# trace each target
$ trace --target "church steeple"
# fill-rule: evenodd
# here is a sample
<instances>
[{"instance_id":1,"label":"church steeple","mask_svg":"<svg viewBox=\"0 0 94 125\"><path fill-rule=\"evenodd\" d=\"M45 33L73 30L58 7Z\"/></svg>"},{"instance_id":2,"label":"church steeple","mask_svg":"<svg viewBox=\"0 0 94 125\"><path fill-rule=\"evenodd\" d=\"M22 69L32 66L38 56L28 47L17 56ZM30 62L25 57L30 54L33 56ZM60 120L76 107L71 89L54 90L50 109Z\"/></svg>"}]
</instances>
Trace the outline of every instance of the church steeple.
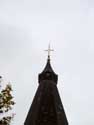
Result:
<instances>
[{"instance_id":1,"label":"church steeple","mask_svg":"<svg viewBox=\"0 0 94 125\"><path fill-rule=\"evenodd\" d=\"M40 83L44 80L51 80L55 82L57 85L58 76L54 71L52 68L50 58L50 52L54 50L50 49L50 43L48 49L49 50L44 50L47 51L48 51L48 56L47 63L43 71L41 71L43 72L39 74L39 83Z\"/></svg>"},{"instance_id":2,"label":"church steeple","mask_svg":"<svg viewBox=\"0 0 94 125\"><path fill-rule=\"evenodd\" d=\"M68 125L68 123L65 112L63 106L62 102L61 101L57 87L58 76L57 75L53 70L51 66L50 59L50 55L48 50L48 56L47 63L43 71L39 75L39 85L33 101L29 111L24 125Z\"/></svg>"}]
</instances>

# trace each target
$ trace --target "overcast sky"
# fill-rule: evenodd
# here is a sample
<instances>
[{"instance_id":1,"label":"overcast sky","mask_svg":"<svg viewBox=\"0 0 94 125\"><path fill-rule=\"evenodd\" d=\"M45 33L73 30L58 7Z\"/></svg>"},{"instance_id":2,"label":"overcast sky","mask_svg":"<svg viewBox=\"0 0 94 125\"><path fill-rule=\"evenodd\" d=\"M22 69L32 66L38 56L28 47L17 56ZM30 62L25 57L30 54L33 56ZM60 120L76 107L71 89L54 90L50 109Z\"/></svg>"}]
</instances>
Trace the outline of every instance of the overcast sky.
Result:
<instances>
[{"instance_id":1,"label":"overcast sky","mask_svg":"<svg viewBox=\"0 0 94 125\"><path fill-rule=\"evenodd\" d=\"M0 74L6 82L10 81L13 87L16 104L14 109L16 114L15 118L12 125L23 125L37 88L38 84L37 79L38 79L38 75L43 69L46 63L47 53L43 50L47 49L49 41L51 41L51 45L54 50L51 54L51 63L54 70L59 76L58 87L59 91L65 110L69 123L69 125L94 125L94 1L92 0L32 0L0 0Z\"/></svg>"}]
</instances>

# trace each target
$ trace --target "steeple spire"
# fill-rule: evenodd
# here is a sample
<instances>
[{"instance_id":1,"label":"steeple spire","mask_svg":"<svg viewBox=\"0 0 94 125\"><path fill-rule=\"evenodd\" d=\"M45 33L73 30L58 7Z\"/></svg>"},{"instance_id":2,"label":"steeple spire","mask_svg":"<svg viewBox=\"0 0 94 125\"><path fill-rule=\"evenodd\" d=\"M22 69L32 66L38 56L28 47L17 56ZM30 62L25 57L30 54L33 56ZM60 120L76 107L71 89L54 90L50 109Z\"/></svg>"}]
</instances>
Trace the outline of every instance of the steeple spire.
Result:
<instances>
[{"instance_id":1,"label":"steeple spire","mask_svg":"<svg viewBox=\"0 0 94 125\"><path fill-rule=\"evenodd\" d=\"M48 52L48 57L46 65L44 69L39 75L38 79L39 83L40 83L45 80L51 80L55 82L57 85L58 76L54 71L52 68L50 61L50 52L55 50L51 49L50 45L49 43L48 50L44 50Z\"/></svg>"},{"instance_id":2,"label":"steeple spire","mask_svg":"<svg viewBox=\"0 0 94 125\"><path fill-rule=\"evenodd\" d=\"M51 50L50 44L49 42L48 49L49 50L44 50L48 52L48 60L50 60L50 55L51 51L55 51L52 49Z\"/></svg>"},{"instance_id":3,"label":"steeple spire","mask_svg":"<svg viewBox=\"0 0 94 125\"><path fill-rule=\"evenodd\" d=\"M58 79L58 75L56 74L55 73L52 68L50 62L50 52L53 51L50 47L50 43L48 49L49 50L45 50L48 52L48 58L47 63L43 71L39 74L38 79L39 85L36 93L31 106L29 111L25 122L24 125L68 125L68 123L64 109L63 105L60 98L57 86Z\"/></svg>"}]
</instances>

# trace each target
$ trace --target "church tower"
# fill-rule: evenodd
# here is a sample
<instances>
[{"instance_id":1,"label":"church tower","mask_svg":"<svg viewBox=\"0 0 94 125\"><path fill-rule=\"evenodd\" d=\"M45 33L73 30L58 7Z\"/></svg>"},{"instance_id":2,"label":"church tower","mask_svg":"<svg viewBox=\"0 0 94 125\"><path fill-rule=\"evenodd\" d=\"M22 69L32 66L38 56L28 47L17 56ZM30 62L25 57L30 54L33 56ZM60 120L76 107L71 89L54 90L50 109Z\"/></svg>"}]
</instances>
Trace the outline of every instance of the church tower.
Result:
<instances>
[{"instance_id":1,"label":"church tower","mask_svg":"<svg viewBox=\"0 0 94 125\"><path fill-rule=\"evenodd\" d=\"M50 50L51 52L50 45L48 50L48 56L47 63L42 73L39 74L38 79L39 85L36 93L31 106L29 111L25 122L24 125L68 125L68 123L64 109L60 98L59 93L57 88L58 76L53 70L51 66L50 59Z\"/></svg>"}]
</instances>

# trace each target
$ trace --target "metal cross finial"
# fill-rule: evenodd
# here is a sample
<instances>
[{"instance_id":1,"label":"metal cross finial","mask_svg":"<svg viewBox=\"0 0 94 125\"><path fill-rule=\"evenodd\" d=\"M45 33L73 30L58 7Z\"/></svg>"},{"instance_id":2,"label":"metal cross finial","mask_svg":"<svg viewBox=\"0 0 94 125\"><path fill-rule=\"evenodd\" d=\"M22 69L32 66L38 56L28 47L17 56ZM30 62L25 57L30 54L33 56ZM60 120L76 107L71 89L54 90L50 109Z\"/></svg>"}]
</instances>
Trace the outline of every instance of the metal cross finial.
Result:
<instances>
[{"instance_id":1,"label":"metal cross finial","mask_svg":"<svg viewBox=\"0 0 94 125\"><path fill-rule=\"evenodd\" d=\"M48 59L50 59L50 52L55 50L51 49L50 45L49 43L48 50L44 50L48 52Z\"/></svg>"}]
</instances>

